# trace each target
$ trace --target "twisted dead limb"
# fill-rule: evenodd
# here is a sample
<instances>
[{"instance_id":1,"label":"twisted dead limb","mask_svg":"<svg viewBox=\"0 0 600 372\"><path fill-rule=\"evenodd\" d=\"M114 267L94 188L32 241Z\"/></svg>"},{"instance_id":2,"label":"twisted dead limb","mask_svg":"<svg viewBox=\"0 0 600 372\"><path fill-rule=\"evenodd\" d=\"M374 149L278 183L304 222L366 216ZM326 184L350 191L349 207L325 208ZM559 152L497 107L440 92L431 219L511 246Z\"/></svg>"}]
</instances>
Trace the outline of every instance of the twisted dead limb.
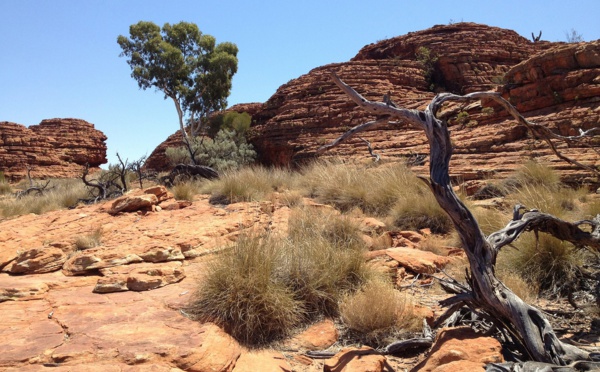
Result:
<instances>
[{"instance_id":1,"label":"twisted dead limb","mask_svg":"<svg viewBox=\"0 0 600 372\"><path fill-rule=\"evenodd\" d=\"M450 183L449 164L452 153L452 147L446 120L435 117L445 101L467 101L477 99L492 99L502 105L519 123L535 133L545 133L543 127L528 121L509 103L497 93L489 92L477 92L462 96L446 93L438 94L424 111L399 108L389 104L369 101L339 79L336 75L332 75L333 81L360 107L372 114L377 115L379 119L353 128L331 144L320 148L318 152L324 151L342 142L353 134L384 123L394 121L425 131L430 148L430 179L425 181L429 186L442 209L449 215L460 237L470 264L471 274L468 280L471 288L470 293L460 294L445 301L446 305L462 303L482 311L499 327L503 329L522 345L529 358L535 361L563 365L579 360L589 359L589 353L574 346L561 342L555 334L550 324L540 310L527 304L496 278L494 268L498 251L503 243L516 239L520 233L535 225L537 221L542 221L542 217L523 218L514 226L497 235L492 234L490 242L485 237L473 215L455 194ZM569 161L587 169L591 168L569 159ZM538 228L544 226L544 222L537 222ZM555 149L550 141L551 148Z\"/></svg>"}]
</instances>

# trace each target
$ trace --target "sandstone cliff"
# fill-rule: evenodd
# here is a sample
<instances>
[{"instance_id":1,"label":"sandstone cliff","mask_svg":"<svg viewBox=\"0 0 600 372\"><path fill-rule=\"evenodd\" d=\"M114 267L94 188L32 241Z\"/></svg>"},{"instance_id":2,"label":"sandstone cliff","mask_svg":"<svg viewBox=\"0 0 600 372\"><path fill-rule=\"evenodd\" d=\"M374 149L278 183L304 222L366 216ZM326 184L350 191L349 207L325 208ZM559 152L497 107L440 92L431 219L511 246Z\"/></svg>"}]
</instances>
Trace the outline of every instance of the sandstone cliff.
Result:
<instances>
[{"instance_id":1,"label":"sandstone cliff","mask_svg":"<svg viewBox=\"0 0 600 372\"><path fill-rule=\"evenodd\" d=\"M253 125L250 136L263 164L283 166L296 165L314 158L316 149L354 126L373 119L355 106L330 80L329 75L334 72L368 99L381 101L384 94L388 94L400 107L424 109L436 92L447 91L462 94L482 90L500 90L528 119L551 127L565 134L599 125L599 101L600 47L598 42L575 44L540 42L534 43L509 30L471 23L458 23L407 34L366 46L350 61L318 67L280 87L274 95L258 109L252 105ZM484 107L487 103L463 107L465 121L451 121L455 152L451 168L452 175L461 181L491 177L505 177L527 158L536 157L559 169L567 182L594 181L589 175L557 159L542 141L531 137L498 107ZM385 160L395 161L429 153L425 136L418 132L402 128L383 126L361 134ZM366 146L358 137L323 155L370 160ZM573 147L563 151L591 165L599 159L590 149ZM153 162L165 148L163 143L150 157L149 162ZM414 169L418 172L426 172L426 163ZM427 59L422 56L424 50L430 55Z\"/></svg>"},{"instance_id":2,"label":"sandstone cliff","mask_svg":"<svg viewBox=\"0 0 600 372\"><path fill-rule=\"evenodd\" d=\"M49 119L42 121L39 125L25 126L9 122L0 122L0 169L8 179L15 181L25 178L27 173L27 166L32 167L31 176L37 178L62 177L79 177L83 166L88 162L91 168L96 168L107 162L106 155L106 136L100 131L94 128L94 125L79 119Z\"/></svg>"}]
</instances>

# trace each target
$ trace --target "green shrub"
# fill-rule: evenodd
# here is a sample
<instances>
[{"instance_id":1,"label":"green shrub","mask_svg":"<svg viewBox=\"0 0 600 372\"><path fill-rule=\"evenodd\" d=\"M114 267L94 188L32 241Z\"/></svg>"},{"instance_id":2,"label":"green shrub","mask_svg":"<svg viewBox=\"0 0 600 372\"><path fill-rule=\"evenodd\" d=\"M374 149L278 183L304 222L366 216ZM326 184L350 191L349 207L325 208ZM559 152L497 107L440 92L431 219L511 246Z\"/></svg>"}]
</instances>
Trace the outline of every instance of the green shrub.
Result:
<instances>
[{"instance_id":1,"label":"green shrub","mask_svg":"<svg viewBox=\"0 0 600 372\"><path fill-rule=\"evenodd\" d=\"M219 171L231 169L236 169L253 162L257 156L251 144L247 143L245 137L231 130L223 129L218 132L214 138L206 137L199 137L192 139L192 150L194 151L197 164L212 167ZM189 152L186 147L179 147L177 148L169 148L165 151L167 157L173 165L181 163L187 164L191 164L191 160Z\"/></svg>"}]
</instances>

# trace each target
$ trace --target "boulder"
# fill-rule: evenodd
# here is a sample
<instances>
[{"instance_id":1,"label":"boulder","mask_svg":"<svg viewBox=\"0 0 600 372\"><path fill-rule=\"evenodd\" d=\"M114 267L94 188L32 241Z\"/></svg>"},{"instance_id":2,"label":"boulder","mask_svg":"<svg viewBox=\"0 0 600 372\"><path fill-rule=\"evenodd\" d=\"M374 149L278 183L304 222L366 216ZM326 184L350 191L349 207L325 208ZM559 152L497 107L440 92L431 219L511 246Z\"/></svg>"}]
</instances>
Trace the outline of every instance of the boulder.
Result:
<instances>
[{"instance_id":1,"label":"boulder","mask_svg":"<svg viewBox=\"0 0 600 372\"><path fill-rule=\"evenodd\" d=\"M450 262L451 258L437 255L431 252L410 248L397 247L393 248L386 249L386 254L394 260L399 262L400 266L404 267L409 270L415 273L435 273L437 270L442 268Z\"/></svg>"},{"instance_id":2,"label":"boulder","mask_svg":"<svg viewBox=\"0 0 600 372\"><path fill-rule=\"evenodd\" d=\"M181 262L167 262L169 263L155 264L148 263L136 264L100 269L100 272L103 276L98 281L94 289L95 293L104 293L117 292L129 290L138 291L146 291L162 287L166 285L178 282L185 278L185 274Z\"/></svg>"},{"instance_id":3,"label":"boulder","mask_svg":"<svg viewBox=\"0 0 600 372\"><path fill-rule=\"evenodd\" d=\"M478 334L469 327L460 327L458 328L446 328L439 331L433 346L427 358L413 369L413 372L472 371L484 371L485 364L494 363L500 363L504 360L501 353L502 348L499 342L495 339L491 337L484 337Z\"/></svg>"},{"instance_id":4,"label":"boulder","mask_svg":"<svg viewBox=\"0 0 600 372\"><path fill-rule=\"evenodd\" d=\"M364 346L360 348L349 347L351 348L345 348L333 357L325 362L323 370L325 372L383 372L392 368L388 366L386 357L382 355L373 349L367 346Z\"/></svg>"},{"instance_id":5,"label":"boulder","mask_svg":"<svg viewBox=\"0 0 600 372\"><path fill-rule=\"evenodd\" d=\"M153 194L144 194L142 195L127 195L120 197L113 202L109 211L110 214L115 214L123 212L135 212L141 210L145 211L149 211L153 210L153 207L159 203L157 196Z\"/></svg>"}]
</instances>

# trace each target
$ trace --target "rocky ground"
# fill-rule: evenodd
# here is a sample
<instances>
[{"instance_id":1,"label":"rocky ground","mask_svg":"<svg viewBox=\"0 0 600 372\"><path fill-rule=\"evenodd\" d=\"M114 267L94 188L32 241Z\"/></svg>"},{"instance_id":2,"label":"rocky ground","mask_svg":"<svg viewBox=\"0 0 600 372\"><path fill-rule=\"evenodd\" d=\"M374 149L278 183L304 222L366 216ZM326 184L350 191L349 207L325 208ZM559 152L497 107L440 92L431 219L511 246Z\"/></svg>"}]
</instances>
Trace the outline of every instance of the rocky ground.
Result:
<instances>
[{"instance_id":1,"label":"rocky ground","mask_svg":"<svg viewBox=\"0 0 600 372\"><path fill-rule=\"evenodd\" d=\"M332 320L324 319L297 333L293 338L267 349L250 350L242 346L216 325L189 320L184 310L198 283L209 260L218 259L218 251L248 229L285 231L290 209L274 201L216 206L208 203L208 196L197 196L194 202L175 201L163 187L155 187L142 192L138 190L116 201L0 221L0 337L3 346L0 355L0 369L10 371L179 371L403 371L415 368L422 371L445 370L461 371L481 369L484 363L501 361L500 344L495 339L478 335L467 328L438 330L436 343L431 352L402 358L382 355L370 348L348 343L340 337L339 327ZM366 258L397 277L399 284L414 294L420 303L417 309L430 319L441 313L437 301L447 296L424 281L415 280L417 274L430 272L460 258L460 252L451 251L448 257L417 249L425 235L413 232L388 232L382 222L364 217L359 223L367 241L373 248ZM101 245L88 249L77 249L77 238L91 235L101 230ZM305 353L310 350L328 350L336 356L321 359L309 358ZM579 335L578 341L593 347L598 340L588 333L587 339ZM589 330L589 318L581 321L581 329ZM545 305L562 309L566 306L554 303ZM325 208L305 199L305 204Z\"/></svg>"}]
</instances>

